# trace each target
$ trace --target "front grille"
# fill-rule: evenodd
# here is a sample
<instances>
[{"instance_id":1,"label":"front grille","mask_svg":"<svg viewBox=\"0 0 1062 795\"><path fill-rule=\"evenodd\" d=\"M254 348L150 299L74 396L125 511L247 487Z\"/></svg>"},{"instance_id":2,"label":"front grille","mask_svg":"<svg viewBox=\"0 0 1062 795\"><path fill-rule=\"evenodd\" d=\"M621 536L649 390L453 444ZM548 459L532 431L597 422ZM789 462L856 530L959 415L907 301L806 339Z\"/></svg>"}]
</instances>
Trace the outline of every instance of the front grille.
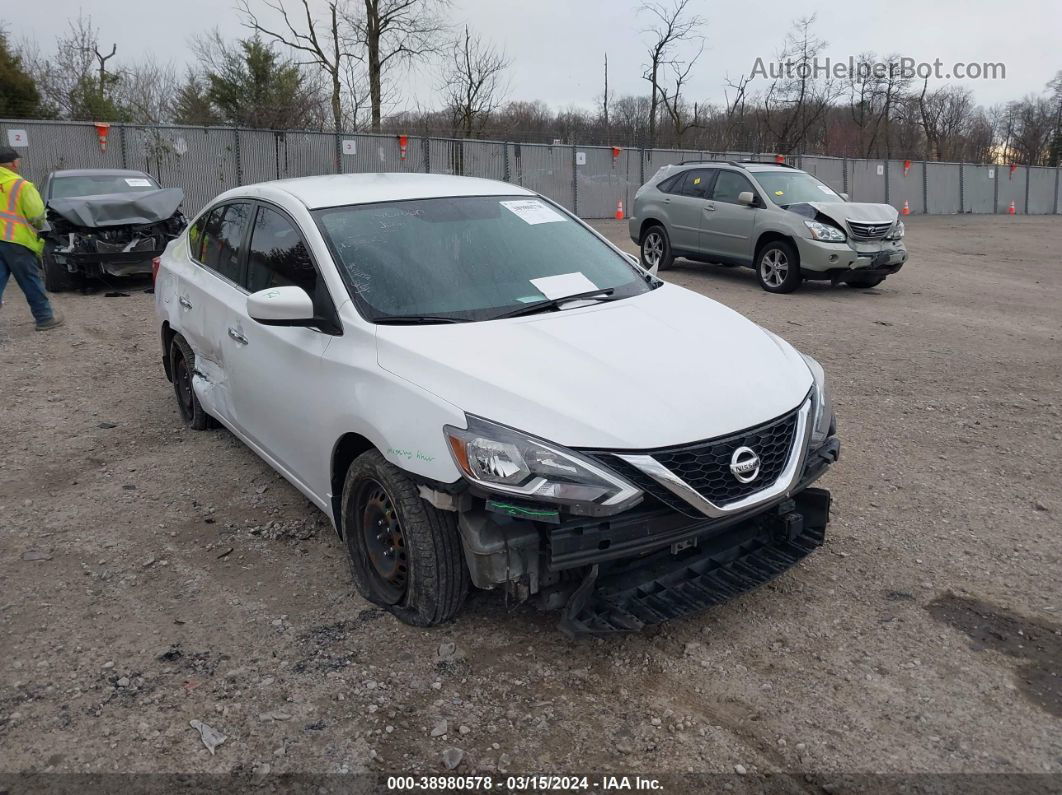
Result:
<instances>
[{"instance_id":1,"label":"front grille","mask_svg":"<svg viewBox=\"0 0 1062 795\"><path fill-rule=\"evenodd\" d=\"M795 410L777 419L729 436L676 447L636 452L652 457L710 502L721 508L771 486L781 474L793 445L799 410ZM679 497L636 468L613 454L601 452L591 454L657 500L687 515L700 516L699 512ZM741 446L750 447L760 458L760 473L751 483L740 483L730 471L731 456Z\"/></svg>"},{"instance_id":2,"label":"front grille","mask_svg":"<svg viewBox=\"0 0 1062 795\"><path fill-rule=\"evenodd\" d=\"M849 220L848 225L853 236L861 239L872 240L884 238L890 229L892 225L891 223L860 223Z\"/></svg>"}]
</instances>

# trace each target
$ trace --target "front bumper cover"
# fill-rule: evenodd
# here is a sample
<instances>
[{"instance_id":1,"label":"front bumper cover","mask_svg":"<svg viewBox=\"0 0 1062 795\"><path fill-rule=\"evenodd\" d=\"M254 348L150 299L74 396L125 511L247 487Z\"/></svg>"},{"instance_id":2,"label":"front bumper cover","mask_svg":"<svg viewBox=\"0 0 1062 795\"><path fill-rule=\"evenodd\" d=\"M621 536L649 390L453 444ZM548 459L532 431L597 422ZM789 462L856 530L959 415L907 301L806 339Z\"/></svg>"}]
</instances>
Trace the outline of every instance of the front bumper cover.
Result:
<instances>
[{"instance_id":1,"label":"front bumper cover","mask_svg":"<svg viewBox=\"0 0 1062 795\"><path fill-rule=\"evenodd\" d=\"M779 576L824 543L831 501L830 492L812 487L777 506L776 510L736 525L677 554L667 548L647 557L626 561L603 572L601 565L594 565L566 604L558 627L568 635L634 631L703 610L751 590Z\"/></svg>"}]
</instances>

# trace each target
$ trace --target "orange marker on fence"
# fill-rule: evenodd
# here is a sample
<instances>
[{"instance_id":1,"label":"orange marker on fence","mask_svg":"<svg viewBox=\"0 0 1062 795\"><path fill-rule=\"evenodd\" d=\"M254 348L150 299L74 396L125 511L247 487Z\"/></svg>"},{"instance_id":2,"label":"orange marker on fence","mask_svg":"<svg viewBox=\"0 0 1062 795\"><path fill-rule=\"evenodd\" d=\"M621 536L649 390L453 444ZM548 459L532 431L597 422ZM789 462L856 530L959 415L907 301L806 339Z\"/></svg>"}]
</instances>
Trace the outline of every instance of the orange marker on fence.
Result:
<instances>
[{"instance_id":1,"label":"orange marker on fence","mask_svg":"<svg viewBox=\"0 0 1062 795\"><path fill-rule=\"evenodd\" d=\"M617 202L617 207L615 215L615 220L623 220L624 216L624 209L622 200Z\"/></svg>"}]
</instances>

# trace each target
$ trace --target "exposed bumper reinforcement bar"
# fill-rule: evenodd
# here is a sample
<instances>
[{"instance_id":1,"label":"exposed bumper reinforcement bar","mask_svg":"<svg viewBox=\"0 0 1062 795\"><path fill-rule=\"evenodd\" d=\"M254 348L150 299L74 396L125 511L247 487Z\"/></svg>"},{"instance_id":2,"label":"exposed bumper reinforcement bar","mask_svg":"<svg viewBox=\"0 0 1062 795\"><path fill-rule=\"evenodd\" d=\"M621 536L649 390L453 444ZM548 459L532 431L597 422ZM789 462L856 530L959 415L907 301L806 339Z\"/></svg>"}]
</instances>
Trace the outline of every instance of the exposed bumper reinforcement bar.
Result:
<instances>
[{"instance_id":1,"label":"exposed bumper reinforcement bar","mask_svg":"<svg viewBox=\"0 0 1062 795\"><path fill-rule=\"evenodd\" d=\"M697 612L751 590L775 578L794 565L823 543L829 517L830 495L827 490L810 488L799 494L790 512L764 520L758 517L704 542L701 546L678 555L664 550L627 566L619 566L602 575L597 565L592 568L563 611L559 628L568 635L639 631L645 627Z\"/></svg>"}]
</instances>

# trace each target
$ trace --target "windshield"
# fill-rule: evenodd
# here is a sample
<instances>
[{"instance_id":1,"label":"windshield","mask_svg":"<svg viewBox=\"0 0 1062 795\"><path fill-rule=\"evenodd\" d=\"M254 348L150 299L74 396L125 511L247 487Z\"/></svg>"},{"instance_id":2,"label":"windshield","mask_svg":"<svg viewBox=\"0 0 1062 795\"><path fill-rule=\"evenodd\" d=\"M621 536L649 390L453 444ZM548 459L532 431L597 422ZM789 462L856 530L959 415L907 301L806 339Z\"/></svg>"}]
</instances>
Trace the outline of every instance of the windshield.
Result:
<instances>
[{"instance_id":1,"label":"windshield","mask_svg":"<svg viewBox=\"0 0 1062 795\"><path fill-rule=\"evenodd\" d=\"M766 193L775 204L782 206L805 202L842 202L843 200L834 190L806 172L796 171L771 171L757 172L753 175Z\"/></svg>"},{"instance_id":2,"label":"windshield","mask_svg":"<svg viewBox=\"0 0 1062 795\"><path fill-rule=\"evenodd\" d=\"M612 288L611 299L626 297L650 290L643 272L575 220L540 199L516 196L443 198L346 206L315 211L315 217L354 296L366 315L375 320L398 316L430 316L466 320L489 320L518 308L557 297Z\"/></svg>"},{"instance_id":3,"label":"windshield","mask_svg":"<svg viewBox=\"0 0 1062 795\"><path fill-rule=\"evenodd\" d=\"M128 174L94 174L85 175L54 177L50 184L50 198L67 198L122 193L150 191L159 189L159 185L146 175Z\"/></svg>"}]
</instances>

